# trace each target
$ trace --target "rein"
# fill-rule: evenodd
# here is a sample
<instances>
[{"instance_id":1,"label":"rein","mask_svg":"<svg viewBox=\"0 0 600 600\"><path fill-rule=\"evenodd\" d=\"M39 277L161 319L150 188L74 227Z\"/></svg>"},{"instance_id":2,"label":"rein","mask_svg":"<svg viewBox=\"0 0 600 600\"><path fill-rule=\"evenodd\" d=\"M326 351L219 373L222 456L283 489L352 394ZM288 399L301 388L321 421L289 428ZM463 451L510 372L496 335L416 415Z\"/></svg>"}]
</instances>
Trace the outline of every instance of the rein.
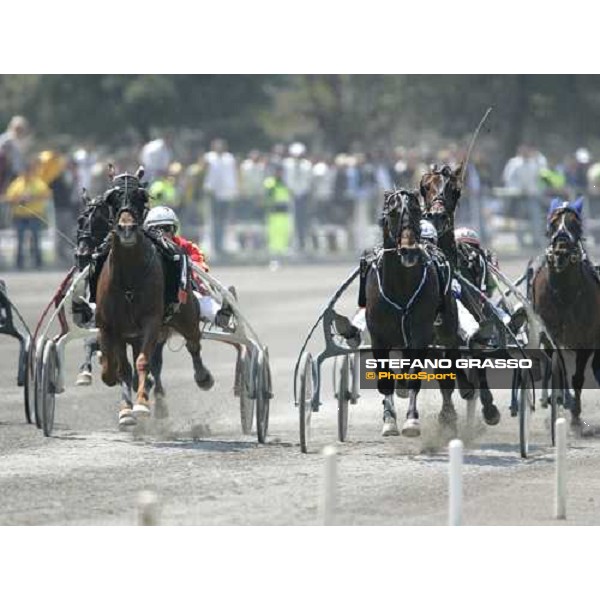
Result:
<instances>
[{"instance_id":1,"label":"rein","mask_svg":"<svg viewBox=\"0 0 600 600\"><path fill-rule=\"evenodd\" d=\"M428 269L432 262L431 258L428 256L426 261L423 265L423 273L419 284L408 301L405 306L402 306L388 297L384 291L380 273L380 264L384 253L389 252L396 252L396 249L383 249L381 254L376 263L372 263L372 267L375 272L380 295L385 301L399 312L401 316L401 328L406 346L410 346L410 340L406 330L406 319L415 302L420 295L427 279Z\"/></svg>"}]
</instances>

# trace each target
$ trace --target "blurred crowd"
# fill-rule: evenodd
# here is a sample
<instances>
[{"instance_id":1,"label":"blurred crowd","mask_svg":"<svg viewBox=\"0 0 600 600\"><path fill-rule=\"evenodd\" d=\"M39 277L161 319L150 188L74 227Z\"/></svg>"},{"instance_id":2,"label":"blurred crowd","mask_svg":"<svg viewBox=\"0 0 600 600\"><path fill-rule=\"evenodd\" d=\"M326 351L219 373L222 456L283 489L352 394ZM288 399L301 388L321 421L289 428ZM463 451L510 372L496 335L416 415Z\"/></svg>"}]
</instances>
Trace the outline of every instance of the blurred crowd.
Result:
<instances>
[{"instance_id":1,"label":"blurred crowd","mask_svg":"<svg viewBox=\"0 0 600 600\"><path fill-rule=\"evenodd\" d=\"M63 266L71 265L77 215L82 207L81 193L84 188L92 198L108 186L107 165L111 161L118 172L144 166L153 205L167 205L178 213L183 235L201 244L211 256L263 256L274 259L362 249L371 242L365 232L375 230L383 190L399 187L417 188L422 175L432 163L457 165L466 157L457 144L449 144L435 152L421 146L365 149L357 144L343 154L311 153L303 143L276 144L268 151L254 149L243 155L231 153L225 140L215 138L206 149L179 151L174 135L166 133L136 148L123 148L110 153L90 145L60 152L54 148L34 148L30 126L26 118L15 115L0 138L0 231L5 239L10 231L16 246L14 264L19 269L44 266L40 235L45 228L53 231L54 259ZM543 237L544 212L549 196L600 196L600 161L594 161L587 148L579 148L554 165L537 148L522 144L498 176L485 152L477 151L470 157L457 222L479 228L486 243L490 243L492 217L522 220L526 225L518 236L523 245L538 245ZM531 236L531 223L539 223L539 231Z\"/></svg>"}]
</instances>

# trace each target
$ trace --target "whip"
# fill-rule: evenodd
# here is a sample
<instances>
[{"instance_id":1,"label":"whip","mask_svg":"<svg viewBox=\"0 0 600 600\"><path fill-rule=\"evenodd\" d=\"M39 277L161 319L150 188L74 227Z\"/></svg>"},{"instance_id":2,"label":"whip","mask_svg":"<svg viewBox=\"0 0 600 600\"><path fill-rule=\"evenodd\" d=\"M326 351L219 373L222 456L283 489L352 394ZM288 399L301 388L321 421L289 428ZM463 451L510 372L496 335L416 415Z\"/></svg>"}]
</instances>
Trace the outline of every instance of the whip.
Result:
<instances>
[{"instance_id":1,"label":"whip","mask_svg":"<svg viewBox=\"0 0 600 600\"><path fill-rule=\"evenodd\" d=\"M464 186L464 181L466 176L467 168L470 158L472 150L474 146L476 140L482 127L487 118L493 109L494 108L489 106L479 123L472 137L463 166L462 170L461 181L461 187Z\"/></svg>"}]
</instances>

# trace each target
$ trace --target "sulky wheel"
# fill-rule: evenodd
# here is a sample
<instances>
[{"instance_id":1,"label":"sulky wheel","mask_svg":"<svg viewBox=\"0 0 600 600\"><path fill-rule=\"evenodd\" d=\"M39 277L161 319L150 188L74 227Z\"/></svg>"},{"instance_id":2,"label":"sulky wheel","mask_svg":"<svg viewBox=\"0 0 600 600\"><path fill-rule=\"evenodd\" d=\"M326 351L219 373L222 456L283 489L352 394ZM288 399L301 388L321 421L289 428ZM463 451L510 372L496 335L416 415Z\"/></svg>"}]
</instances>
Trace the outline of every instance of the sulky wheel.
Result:
<instances>
[{"instance_id":1,"label":"sulky wheel","mask_svg":"<svg viewBox=\"0 0 600 600\"><path fill-rule=\"evenodd\" d=\"M241 425L243 434L247 435L251 434L254 416L255 401L253 396L250 392L248 382L248 374L250 371L247 364L248 356L246 349L242 346L239 346L235 372L235 395L239 397L240 403L240 409Z\"/></svg>"},{"instance_id":2,"label":"sulky wheel","mask_svg":"<svg viewBox=\"0 0 600 600\"><path fill-rule=\"evenodd\" d=\"M56 383L58 374L58 363L56 346L53 341L47 340L43 348L42 366L41 379L39 389L41 408L41 417L43 432L46 437L50 436L52 432L54 424Z\"/></svg>"},{"instance_id":3,"label":"sulky wheel","mask_svg":"<svg viewBox=\"0 0 600 600\"><path fill-rule=\"evenodd\" d=\"M265 443L267 438L270 400L272 396L272 386L270 369L267 349L258 351L255 366L256 398L256 422L257 436L259 443Z\"/></svg>"},{"instance_id":4,"label":"sulky wheel","mask_svg":"<svg viewBox=\"0 0 600 600\"><path fill-rule=\"evenodd\" d=\"M341 357L336 357L334 365L334 389L337 402L338 440L342 442L346 441L347 437L349 409L349 404L352 400L355 393L355 357L347 354Z\"/></svg>"},{"instance_id":5,"label":"sulky wheel","mask_svg":"<svg viewBox=\"0 0 600 600\"><path fill-rule=\"evenodd\" d=\"M37 428L42 429L42 402L40 389L42 378L43 356L43 352L46 340L39 340L36 344L35 348L36 350L32 359L32 370L33 398L35 422Z\"/></svg>"},{"instance_id":6,"label":"sulky wheel","mask_svg":"<svg viewBox=\"0 0 600 600\"><path fill-rule=\"evenodd\" d=\"M530 372L519 369L515 369L513 377L513 384L512 388L513 400L513 404L517 406L519 422L520 453L522 458L528 458L529 447L531 420L532 413L534 409L534 397L532 376Z\"/></svg>"},{"instance_id":7,"label":"sulky wheel","mask_svg":"<svg viewBox=\"0 0 600 600\"><path fill-rule=\"evenodd\" d=\"M28 338L24 346L24 350L21 354L20 359L19 371L22 376L23 393L24 407L26 420L28 424L32 424L35 419L35 408L32 371L32 343L31 338Z\"/></svg>"},{"instance_id":8,"label":"sulky wheel","mask_svg":"<svg viewBox=\"0 0 600 600\"><path fill-rule=\"evenodd\" d=\"M310 440L311 419L313 410L312 401L314 390L315 381L314 362L310 353L304 352L299 363L298 376L298 380L296 389L298 394L296 398L299 410L299 428L301 452L307 453Z\"/></svg>"}]
</instances>

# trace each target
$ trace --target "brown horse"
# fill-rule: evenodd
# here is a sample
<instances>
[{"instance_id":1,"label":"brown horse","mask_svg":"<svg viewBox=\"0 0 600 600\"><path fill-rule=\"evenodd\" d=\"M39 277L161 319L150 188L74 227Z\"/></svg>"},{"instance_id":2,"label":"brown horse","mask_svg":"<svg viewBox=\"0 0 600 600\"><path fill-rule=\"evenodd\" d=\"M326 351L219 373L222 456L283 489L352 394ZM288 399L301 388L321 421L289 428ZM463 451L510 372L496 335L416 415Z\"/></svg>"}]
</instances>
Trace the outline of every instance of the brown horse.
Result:
<instances>
[{"instance_id":1,"label":"brown horse","mask_svg":"<svg viewBox=\"0 0 600 600\"><path fill-rule=\"evenodd\" d=\"M102 381L111 387L120 382L122 403L119 415L119 427L135 425L136 418L150 415L147 378L150 361L158 341L165 338L165 273L162 259L152 241L145 233L142 226L148 203L147 192L140 182L143 170L135 176L125 174L113 178L113 188L104 195L108 203L115 208L116 220L110 239L110 251L99 276L96 294L96 324L99 329L99 342L102 355ZM199 307L192 293L191 284L188 278L186 289L188 301L181 303L168 325L183 336L193 361L195 382L202 389L209 389L214 383L212 376L203 364L200 355ZM138 380L135 404L131 401L132 369L127 359L127 343L132 346Z\"/></svg>"},{"instance_id":2,"label":"brown horse","mask_svg":"<svg viewBox=\"0 0 600 600\"><path fill-rule=\"evenodd\" d=\"M433 223L438 234L438 245L449 261L454 271L459 273L480 290L487 288L487 272L479 268L481 261L474 263L470 258L473 248L463 244L457 244L455 237L455 214L462 191L462 176L464 165L460 164L455 170L447 165L433 165L429 171L423 175L420 184L420 192L423 199L424 216ZM485 369L476 369L483 418L487 425L495 425L499 423L501 415L494 403L493 396L488 384ZM472 398L474 394L474 387L462 370L457 370L457 377L459 389L462 397L466 399ZM463 304L477 301L469 290L463 288ZM487 259L483 255L483 263Z\"/></svg>"},{"instance_id":3,"label":"brown horse","mask_svg":"<svg viewBox=\"0 0 600 600\"><path fill-rule=\"evenodd\" d=\"M420 231L421 209L417 192L402 191L386 192L381 222L383 233L383 248L379 257L371 266L367 274L366 287L366 322L371 337L374 359L388 360L392 349L402 349L404 358L411 360L423 360L430 352L429 348L436 338L443 344L455 344L456 318L456 306L450 294L442 289L435 264L420 243ZM380 377L379 373L390 371L380 367L377 371L377 388L384 397L383 427L382 436L399 435L393 398L394 379ZM420 435L419 414L417 408L417 396L421 387L421 381L415 378L408 382L409 406L401 434L411 437ZM453 381L449 378L438 382L444 399L439 419L443 424L455 428L456 414L452 401ZM441 306L445 307L445 316L441 328L436 328L434 324ZM419 369L415 368L409 372L415 376Z\"/></svg>"},{"instance_id":4,"label":"brown horse","mask_svg":"<svg viewBox=\"0 0 600 600\"><path fill-rule=\"evenodd\" d=\"M532 274L529 291L535 311L540 315L550 334L561 346L576 352L576 368L572 380L575 396L571 409L571 425L576 429L581 429L583 424L580 418L581 410L581 391L584 381L584 374L589 358L593 354L592 369L596 381L600 386L600 282L594 267L589 260L582 243L582 199L569 203L556 198L550 206L547 232L550 242L542 262Z\"/></svg>"}]
</instances>

